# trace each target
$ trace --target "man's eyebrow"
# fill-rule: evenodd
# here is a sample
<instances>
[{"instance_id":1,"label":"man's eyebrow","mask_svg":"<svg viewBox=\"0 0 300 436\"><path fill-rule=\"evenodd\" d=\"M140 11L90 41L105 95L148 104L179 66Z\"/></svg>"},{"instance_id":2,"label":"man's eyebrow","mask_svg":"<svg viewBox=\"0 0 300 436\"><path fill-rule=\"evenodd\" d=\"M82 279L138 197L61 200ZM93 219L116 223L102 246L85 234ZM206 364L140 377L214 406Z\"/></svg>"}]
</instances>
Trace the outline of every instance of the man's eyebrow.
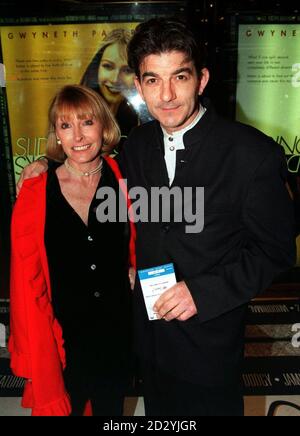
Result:
<instances>
[{"instance_id":1,"label":"man's eyebrow","mask_svg":"<svg viewBox=\"0 0 300 436\"><path fill-rule=\"evenodd\" d=\"M142 75L142 77L143 79L147 77L159 77L158 74L157 74L153 72L149 71L150 72L144 72Z\"/></svg>"},{"instance_id":2,"label":"man's eyebrow","mask_svg":"<svg viewBox=\"0 0 300 436\"><path fill-rule=\"evenodd\" d=\"M187 67L184 67L180 68L171 73L172 76L177 75L183 73L193 74L193 72L191 68ZM144 72L142 75L142 79L146 78L147 77L153 77L158 78L159 76L158 74L150 71L148 72Z\"/></svg>"},{"instance_id":3,"label":"man's eyebrow","mask_svg":"<svg viewBox=\"0 0 300 436\"><path fill-rule=\"evenodd\" d=\"M177 75L183 73L187 73L192 74L193 72L191 68L187 67L183 67L181 68L180 68L172 73L172 75Z\"/></svg>"}]
</instances>

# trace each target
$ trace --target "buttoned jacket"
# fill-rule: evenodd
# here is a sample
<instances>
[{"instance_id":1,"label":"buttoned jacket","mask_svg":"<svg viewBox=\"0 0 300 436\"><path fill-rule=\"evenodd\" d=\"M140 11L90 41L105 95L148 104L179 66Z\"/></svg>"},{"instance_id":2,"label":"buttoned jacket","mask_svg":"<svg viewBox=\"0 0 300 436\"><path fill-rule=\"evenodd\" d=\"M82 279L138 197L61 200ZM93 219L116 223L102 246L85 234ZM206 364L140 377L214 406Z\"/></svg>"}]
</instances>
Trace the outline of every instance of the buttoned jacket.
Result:
<instances>
[{"instance_id":1,"label":"buttoned jacket","mask_svg":"<svg viewBox=\"0 0 300 436\"><path fill-rule=\"evenodd\" d=\"M151 201L153 190L169 187L165 161L162 129L156 120L135 128L118 158L122 173L126 175L129 189L138 186L148 193L148 221L142 219L136 224L137 236L136 252L138 269L150 268L173 262L178 281L185 281L197 308L197 314L188 320L167 322L163 320L149 321L147 314L139 280L137 280L134 294L136 349L142 359L153 361L163 370L190 382L209 386L226 384L238 376L243 354L246 303L267 288L280 272L294 265L296 248L293 205L286 186L287 169L283 149L270 138L252 127L220 118L211 106L207 104L207 110L198 123L183 135L184 150L177 150L175 178L170 188L182 194L182 207L198 213L198 218L204 217L203 228L197 234L186 230L191 223L183 211L181 222L173 202L163 201L161 206L170 212L170 217L151 218ZM196 187L204 188L204 203L197 208ZM194 188L191 197L184 198L184 188Z\"/></svg>"}]
</instances>

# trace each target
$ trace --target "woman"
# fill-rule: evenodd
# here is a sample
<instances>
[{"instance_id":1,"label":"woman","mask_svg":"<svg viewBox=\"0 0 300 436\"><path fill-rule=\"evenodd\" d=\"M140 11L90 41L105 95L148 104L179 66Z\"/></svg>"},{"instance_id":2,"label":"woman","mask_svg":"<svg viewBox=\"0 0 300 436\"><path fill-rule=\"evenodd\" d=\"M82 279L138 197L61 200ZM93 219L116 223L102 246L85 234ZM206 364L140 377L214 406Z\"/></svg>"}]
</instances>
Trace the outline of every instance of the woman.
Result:
<instances>
[{"instance_id":1,"label":"woman","mask_svg":"<svg viewBox=\"0 0 300 436\"><path fill-rule=\"evenodd\" d=\"M138 116L129 102L127 98L136 94L134 83L134 74L127 64L127 45L131 36L129 31L120 28L112 31L105 38L98 51L92 60L83 76L81 83L97 91L106 100L120 127L122 138L127 137L131 129L139 123Z\"/></svg>"},{"instance_id":2,"label":"woman","mask_svg":"<svg viewBox=\"0 0 300 436\"><path fill-rule=\"evenodd\" d=\"M26 181L20 193L13 212L12 228L11 334L9 344L12 371L18 376L28 379L23 398L23 406L32 408L32 415L68 415L72 409L72 415L82 415L86 404L89 399L94 415L121 415L125 390L130 371L131 313L131 294L128 276L128 249L130 245L131 263L134 267L134 229L132 224L115 222L101 223L97 221L96 212L99 202L96 197L97 189L108 186L117 192L120 187L126 196L117 165L112 159L100 157L103 143L112 148L119 140L119 128L103 99L91 89L78 85L64 87L54 98L49 109L49 130L47 146L47 156L60 164L40 176Z\"/></svg>"}]
</instances>

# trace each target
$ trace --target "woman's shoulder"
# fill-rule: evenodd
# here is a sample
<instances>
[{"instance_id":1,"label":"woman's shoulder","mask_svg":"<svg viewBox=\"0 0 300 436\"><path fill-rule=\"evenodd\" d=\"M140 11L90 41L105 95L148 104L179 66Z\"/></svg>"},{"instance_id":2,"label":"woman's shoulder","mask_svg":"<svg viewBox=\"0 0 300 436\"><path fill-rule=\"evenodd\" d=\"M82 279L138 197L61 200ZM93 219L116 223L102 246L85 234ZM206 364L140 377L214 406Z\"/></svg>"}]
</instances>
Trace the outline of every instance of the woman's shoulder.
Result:
<instances>
[{"instance_id":1,"label":"woman's shoulder","mask_svg":"<svg viewBox=\"0 0 300 436\"><path fill-rule=\"evenodd\" d=\"M35 177L27 178L29 179L24 180L22 187L20 191L19 197L22 195L29 195L34 192L38 190L42 190L46 185L47 178L48 174L48 172L47 171Z\"/></svg>"},{"instance_id":2,"label":"woman's shoulder","mask_svg":"<svg viewBox=\"0 0 300 436\"><path fill-rule=\"evenodd\" d=\"M27 179L23 181L22 187L16 201L14 208L14 213L22 213L26 211L30 211L32 209L36 208L37 204L41 201L46 190L47 172L45 172L38 176Z\"/></svg>"}]
</instances>

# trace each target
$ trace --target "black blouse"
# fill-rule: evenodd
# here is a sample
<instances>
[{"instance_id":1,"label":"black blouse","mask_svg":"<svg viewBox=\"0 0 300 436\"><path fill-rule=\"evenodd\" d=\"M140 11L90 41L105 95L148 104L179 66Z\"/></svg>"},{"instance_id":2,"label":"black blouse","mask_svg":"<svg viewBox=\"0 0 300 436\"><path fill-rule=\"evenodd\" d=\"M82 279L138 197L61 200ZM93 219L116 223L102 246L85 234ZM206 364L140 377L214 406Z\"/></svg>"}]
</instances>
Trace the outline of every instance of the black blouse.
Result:
<instances>
[{"instance_id":1,"label":"black blouse","mask_svg":"<svg viewBox=\"0 0 300 436\"><path fill-rule=\"evenodd\" d=\"M130 346L131 294L128 279L128 246L129 236L127 223L98 223L95 211L100 201L96 199L96 192L90 206L87 226L63 196L55 170L50 168L47 182L46 209L45 242L48 259L52 292L52 301L55 314L63 329L67 359L72 365L77 364L89 371L110 370L123 366ZM104 160L101 178L98 187L107 186L114 188L118 199L118 183L110 167Z\"/></svg>"}]
</instances>

